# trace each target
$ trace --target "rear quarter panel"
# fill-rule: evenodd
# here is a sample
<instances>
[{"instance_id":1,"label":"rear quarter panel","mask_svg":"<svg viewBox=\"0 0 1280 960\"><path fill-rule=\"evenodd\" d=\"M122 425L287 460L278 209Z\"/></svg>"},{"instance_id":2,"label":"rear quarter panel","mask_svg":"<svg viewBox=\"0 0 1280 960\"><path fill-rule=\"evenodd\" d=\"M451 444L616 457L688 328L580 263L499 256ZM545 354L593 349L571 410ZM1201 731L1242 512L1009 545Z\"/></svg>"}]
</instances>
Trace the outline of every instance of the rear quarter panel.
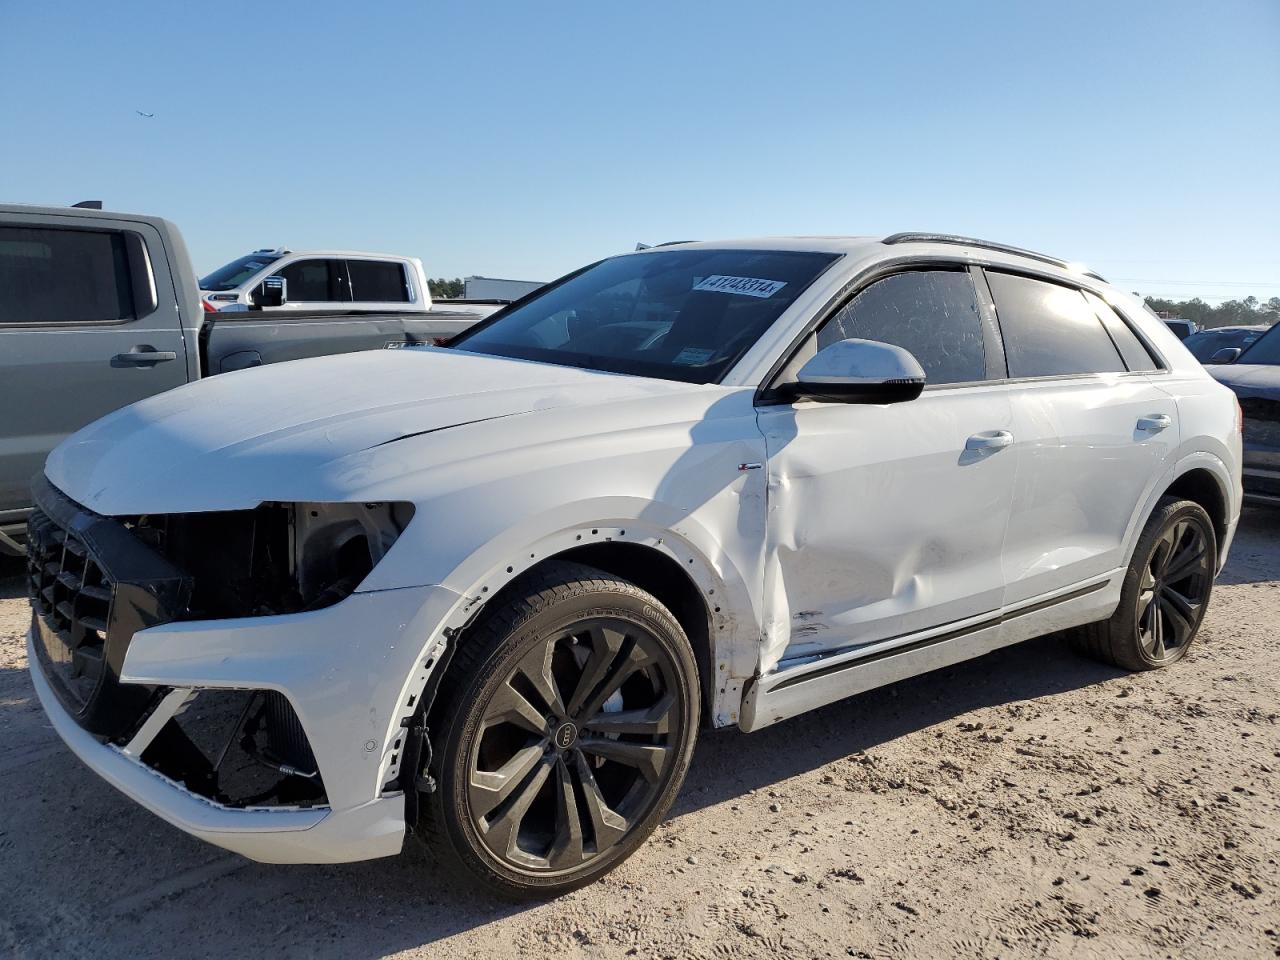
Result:
<instances>
[{"instance_id":1,"label":"rear quarter panel","mask_svg":"<svg viewBox=\"0 0 1280 960\"><path fill-rule=\"evenodd\" d=\"M1237 402L1232 390L1216 382L1164 323L1147 312L1141 301L1135 297L1110 291L1106 298L1121 310L1162 358L1168 371L1151 375L1151 380L1174 399L1178 409L1179 443L1166 462L1163 473L1153 485L1149 497L1132 521L1128 533L1127 563L1143 526L1161 497L1178 478L1195 469L1207 470L1217 481L1227 505L1226 536L1220 545L1219 566L1224 563L1239 515L1243 498L1241 483L1242 441L1237 426Z\"/></svg>"}]
</instances>

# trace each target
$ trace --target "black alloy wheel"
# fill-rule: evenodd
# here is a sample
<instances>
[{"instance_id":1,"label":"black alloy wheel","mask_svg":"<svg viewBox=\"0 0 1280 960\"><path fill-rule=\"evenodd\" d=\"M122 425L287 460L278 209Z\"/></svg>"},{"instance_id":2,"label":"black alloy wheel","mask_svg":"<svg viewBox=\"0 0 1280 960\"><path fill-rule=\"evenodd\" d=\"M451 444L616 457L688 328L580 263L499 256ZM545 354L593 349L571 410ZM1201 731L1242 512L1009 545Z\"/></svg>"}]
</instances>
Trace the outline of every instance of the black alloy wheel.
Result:
<instances>
[{"instance_id":1,"label":"black alloy wheel","mask_svg":"<svg viewBox=\"0 0 1280 960\"><path fill-rule=\"evenodd\" d=\"M655 597L631 583L590 567L566 562L551 564L507 587L463 638L441 686L441 697L428 719L434 758L430 772L439 789L422 795L418 831L444 864L498 894L520 899L553 896L593 881L617 865L640 845L670 808L690 763L700 714L698 674L693 651L679 622Z\"/></svg>"},{"instance_id":2,"label":"black alloy wheel","mask_svg":"<svg viewBox=\"0 0 1280 960\"><path fill-rule=\"evenodd\" d=\"M1136 626L1140 646L1153 662L1162 662L1177 658L1195 634L1207 603L1213 579L1211 535L1196 518L1188 517L1177 521L1167 528L1156 542L1142 573L1136 600Z\"/></svg>"},{"instance_id":3,"label":"black alloy wheel","mask_svg":"<svg viewBox=\"0 0 1280 960\"><path fill-rule=\"evenodd\" d=\"M1217 536L1213 522L1200 503L1166 496L1160 501L1139 536L1121 586L1120 601L1111 618L1072 629L1066 635L1078 653L1127 670L1149 670L1172 664L1187 654L1205 616L1218 564Z\"/></svg>"},{"instance_id":4,"label":"black alloy wheel","mask_svg":"<svg viewBox=\"0 0 1280 960\"><path fill-rule=\"evenodd\" d=\"M652 634L627 621L593 617L540 640L512 669L493 693L481 717L482 734L474 740L469 759L468 811L478 835L491 854L516 869L551 873L576 870L608 851L654 806L673 752L672 729L682 729L681 707L673 691L675 670L672 658Z\"/></svg>"}]
</instances>

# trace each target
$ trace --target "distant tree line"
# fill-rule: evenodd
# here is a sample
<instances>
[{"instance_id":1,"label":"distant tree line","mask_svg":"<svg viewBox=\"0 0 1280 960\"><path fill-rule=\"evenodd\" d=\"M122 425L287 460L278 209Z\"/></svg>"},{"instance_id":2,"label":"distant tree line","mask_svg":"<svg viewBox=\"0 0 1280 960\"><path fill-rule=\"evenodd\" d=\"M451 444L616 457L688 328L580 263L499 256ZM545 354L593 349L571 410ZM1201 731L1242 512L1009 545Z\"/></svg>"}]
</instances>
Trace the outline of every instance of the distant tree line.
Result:
<instances>
[{"instance_id":1,"label":"distant tree line","mask_svg":"<svg viewBox=\"0 0 1280 960\"><path fill-rule=\"evenodd\" d=\"M429 291L432 298L447 299L458 299L463 297L465 292L465 282L460 278L449 279L439 278L437 279L428 279Z\"/></svg>"},{"instance_id":2,"label":"distant tree line","mask_svg":"<svg viewBox=\"0 0 1280 960\"><path fill-rule=\"evenodd\" d=\"M1148 296L1144 300L1155 312L1192 320L1201 326L1207 328L1235 325L1269 325L1280 321L1280 297L1272 297L1264 302L1253 296L1248 296L1241 300L1228 300L1216 306L1211 305L1198 298L1185 301L1177 301Z\"/></svg>"}]
</instances>

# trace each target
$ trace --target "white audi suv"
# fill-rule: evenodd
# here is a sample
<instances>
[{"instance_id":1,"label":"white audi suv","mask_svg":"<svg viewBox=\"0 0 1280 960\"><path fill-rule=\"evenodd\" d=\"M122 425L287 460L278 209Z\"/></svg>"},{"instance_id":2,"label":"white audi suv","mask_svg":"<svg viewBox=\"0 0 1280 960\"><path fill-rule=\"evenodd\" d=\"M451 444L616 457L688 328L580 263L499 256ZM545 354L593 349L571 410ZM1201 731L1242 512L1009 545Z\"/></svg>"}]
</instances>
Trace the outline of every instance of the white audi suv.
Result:
<instances>
[{"instance_id":1,"label":"white audi suv","mask_svg":"<svg viewBox=\"0 0 1280 960\"><path fill-rule=\"evenodd\" d=\"M703 727L761 728L823 704L1049 632L1063 631L1080 651L1131 671L1163 667L1188 654L1234 532L1241 504L1239 406L1142 304L1081 267L998 244L944 235L900 234L882 239L813 237L671 244L602 260L543 288L444 345L304 360L216 376L124 408L72 436L49 457L30 524L31 674L53 726L87 765L151 811L190 833L263 862L335 862L397 854L408 832L424 837L446 869L508 896L550 896L598 878L635 849L671 807Z\"/></svg>"}]
</instances>

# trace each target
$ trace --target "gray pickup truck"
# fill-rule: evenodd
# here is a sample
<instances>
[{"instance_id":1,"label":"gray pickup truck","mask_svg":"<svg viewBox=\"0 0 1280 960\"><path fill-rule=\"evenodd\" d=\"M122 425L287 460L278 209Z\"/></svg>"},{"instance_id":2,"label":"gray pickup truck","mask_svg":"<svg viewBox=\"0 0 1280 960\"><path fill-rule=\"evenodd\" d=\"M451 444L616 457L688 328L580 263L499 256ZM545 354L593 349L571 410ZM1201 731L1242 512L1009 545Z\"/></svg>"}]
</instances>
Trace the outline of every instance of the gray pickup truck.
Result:
<instances>
[{"instance_id":1,"label":"gray pickup truck","mask_svg":"<svg viewBox=\"0 0 1280 960\"><path fill-rule=\"evenodd\" d=\"M87 209L0 205L0 553L20 553L29 505L29 484L52 448L66 435L118 408L201 377L258 365L328 354L432 342L455 335L481 319L474 311L433 309L421 313L277 312L208 313L202 308L197 283L182 236L174 225L160 218Z\"/></svg>"}]
</instances>

